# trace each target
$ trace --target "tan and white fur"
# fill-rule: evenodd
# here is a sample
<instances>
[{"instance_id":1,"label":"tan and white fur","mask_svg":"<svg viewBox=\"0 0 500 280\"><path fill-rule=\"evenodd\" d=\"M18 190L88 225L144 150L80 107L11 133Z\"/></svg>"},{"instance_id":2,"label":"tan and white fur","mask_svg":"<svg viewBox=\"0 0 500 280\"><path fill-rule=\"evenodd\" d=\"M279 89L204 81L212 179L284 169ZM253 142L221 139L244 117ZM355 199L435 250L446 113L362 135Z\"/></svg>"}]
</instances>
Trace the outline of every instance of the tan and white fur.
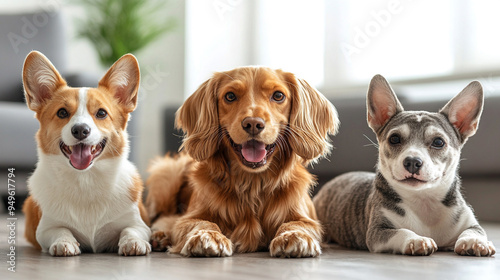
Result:
<instances>
[{"instance_id":1,"label":"tan and white fur","mask_svg":"<svg viewBox=\"0 0 500 280\"><path fill-rule=\"evenodd\" d=\"M128 136L126 130L129 115L136 107L140 75L138 63L135 57L129 54L122 57L111 67L100 81L97 88L75 88L69 87L50 61L41 53L33 51L26 58L23 70L23 81L27 105L33 111L40 124L40 128L36 135L38 150L38 162L34 172L27 182L30 194L23 207L26 218L26 239L36 247L55 256L71 256L78 255L82 252L117 252L121 255L147 255L151 249L149 242L150 236L149 222L142 201L143 184L135 167L127 158L129 153Z\"/></svg>"},{"instance_id":2,"label":"tan and white fur","mask_svg":"<svg viewBox=\"0 0 500 280\"><path fill-rule=\"evenodd\" d=\"M325 235L326 241L357 249L367 249L373 252L382 252L411 255L429 255L438 250L453 250L460 255L490 256L495 254L495 248L474 216L472 208L465 202L460 190L461 184L458 172L461 149L469 137L476 133L483 107L483 92L479 82L472 82L461 92L451 100L437 113L421 111L405 111L387 81L378 74L371 81L367 96L367 114L368 124L376 134L378 142L379 156L376 173L360 172L353 172L342 175L332 180L323 187L314 199L318 217L325 227Z\"/></svg>"}]
</instances>

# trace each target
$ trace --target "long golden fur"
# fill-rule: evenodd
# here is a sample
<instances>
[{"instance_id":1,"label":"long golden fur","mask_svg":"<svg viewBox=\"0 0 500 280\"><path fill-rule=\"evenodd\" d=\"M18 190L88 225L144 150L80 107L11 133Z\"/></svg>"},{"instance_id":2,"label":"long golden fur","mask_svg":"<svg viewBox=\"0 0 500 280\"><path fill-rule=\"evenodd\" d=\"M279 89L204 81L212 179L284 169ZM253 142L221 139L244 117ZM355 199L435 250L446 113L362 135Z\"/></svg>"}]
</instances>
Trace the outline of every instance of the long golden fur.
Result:
<instances>
[{"instance_id":1,"label":"long golden fur","mask_svg":"<svg viewBox=\"0 0 500 280\"><path fill-rule=\"evenodd\" d=\"M321 252L320 243L322 232L310 196L310 189L315 183L315 179L306 168L309 163L329 153L331 146L328 135L335 133L339 125L336 110L328 100L306 82L287 72L261 67L243 67L226 72L216 73L199 87L177 112L176 125L184 131L185 135L182 147L185 152L173 157L169 155L154 161L150 168L151 175L147 183L149 191L146 203L150 216L154 220L152 241L154 250L164 250L171 245L170 252L177 253L187 256L230 256L234 252L251 252L269 249L271 256L296 257L318 256Z\"/></svg>"}]
</instances>

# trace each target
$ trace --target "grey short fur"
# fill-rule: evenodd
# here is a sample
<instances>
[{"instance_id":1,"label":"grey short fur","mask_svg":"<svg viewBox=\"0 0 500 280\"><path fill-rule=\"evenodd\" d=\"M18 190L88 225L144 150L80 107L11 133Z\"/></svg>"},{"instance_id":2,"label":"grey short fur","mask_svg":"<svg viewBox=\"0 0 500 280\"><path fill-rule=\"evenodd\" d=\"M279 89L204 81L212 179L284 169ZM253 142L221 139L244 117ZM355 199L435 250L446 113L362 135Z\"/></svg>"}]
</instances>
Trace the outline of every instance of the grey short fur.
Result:
<instances>
[{"instance_id":1,"label":"grey short fur","mask_svg":"<svg viewBox=\"0 0 500 280\"><path fill-rule=\"evenodd\" d=\"M325 184L313 200L319 217L325 228L325 241L334 242L346 247L381 252L414 255L430 255L438 249L445 250L453 250L460 255L490 256L495 254L495 247L488 240L485 232L478 223L470 206L466 204L460 190L461 184L458 174L458 169L461 149L469 137L475 134L483 108L483 92L479 82L472 82L437 113L421 111L405 111L387 81L381 75L376 75L371 81L367 96L367 115L368 123L377 136L379 151L379 160L375 173L363 172L353 172L342 175Z\"/></svg>"}]
</instances>

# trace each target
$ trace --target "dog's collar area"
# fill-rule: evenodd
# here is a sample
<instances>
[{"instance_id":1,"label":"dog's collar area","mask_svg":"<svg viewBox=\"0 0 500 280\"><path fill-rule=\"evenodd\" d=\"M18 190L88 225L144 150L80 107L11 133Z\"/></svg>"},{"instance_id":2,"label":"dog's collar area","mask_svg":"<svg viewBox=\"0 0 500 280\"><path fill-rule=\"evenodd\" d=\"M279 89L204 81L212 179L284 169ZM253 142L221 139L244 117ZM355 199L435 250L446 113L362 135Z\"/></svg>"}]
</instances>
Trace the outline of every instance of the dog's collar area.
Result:
<instances>
[{"instance_id":1,"label":"dog's collar area","mask_svg":"<svg viewBox=\"0 0 500 280\"><path fill-rule=\"evenodd\" d=\"M63 141L60 141L60 150L69 160L70 165L74 168L80 170L84 170L91 166L94 160L100 155L101 155L106 145L107 140L105 137L102 141L95 145L88 145L83 143L79 143L75 145L71 146L66 145Z\"/></svg>"},{"instance_id":2,"label":"dog's collar area","mask_svg":"<svg viewBox=\"0 0 500 280\"><path fill-rule=\"evenodd\" d=\"M253 141L256 143L250 143L253 145L264 145L260 142L256 140L251 140L243 144L238 144L233 141L230 137L228 137L232 147L235 152L239 157L243 165L250 168L255 169L259 168L267 164L268 158L274 153L276 145L276 143L265 145L265 155L261 161L257 162L251 162L247 160L243 154L243 145L246 145Z\"/></svg>"}]
</instances>

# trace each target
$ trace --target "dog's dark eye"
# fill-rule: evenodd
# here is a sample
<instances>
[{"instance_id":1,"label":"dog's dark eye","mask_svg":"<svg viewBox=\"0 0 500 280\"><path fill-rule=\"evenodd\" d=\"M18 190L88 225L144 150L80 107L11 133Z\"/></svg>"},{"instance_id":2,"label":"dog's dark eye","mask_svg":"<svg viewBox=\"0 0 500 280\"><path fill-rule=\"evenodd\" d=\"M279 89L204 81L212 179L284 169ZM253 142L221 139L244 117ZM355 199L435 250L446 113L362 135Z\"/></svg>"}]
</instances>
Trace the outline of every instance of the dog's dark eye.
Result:
<instances>
[{"instance_id":1,"label":"dog's dark eye","mask_svg":"<svg viewBox=\"0 0 500 280\"><path fill-rule=\"evenodd\" d=\"M103 119L107 117L108 113L103 109L99 109L96 114L96 117L99 119Z\"/></svg>"},{"instance_id":2,"label":"dog's dark eye","mask_svg":"<svg viewBox=\"0 0 500 280\"><path fill-rule=\"evenodd\" d=\"M58 110L57 115L60 119L64 119L70 116L69 115L69 114L66 109L62 108Z\"/></svg>"},{"instance_id":3,"label":"dog's dark eye","mask_svg":"<svg viewBox=\"0 0 500 280\"><path fill-rule=\"evenodd\" d=\"M443 147L445 146L445 142L442 138L438 137L434 139L432 143L432 147L438 149L444 148Z\"/></svg>"},{"instance_id":4,"label":"dog's dark eye","mask_svg":"<svg viewBox=\"0 0 500 280\"><path fill-rule=\"evenodd\" d=\"M227 94L226 92L225 99L228 102L232 102L236 100L236 95L232 92L228 92Z\"/></svg>"},{"instance_id":5,"label":"dog's dark eye","mask_svg":"<svg viewBox=\"0 0 500 280\"><path fill-rule=\"evenodd\" d=\"M394 134L390 136L389 140L390 144L395 145L399 144L401 143L401 139L399 135L395 134Z\"/></svg>"},{"instance_id":6,"label":"dog's dark eye","mask_svg":"<svg viewBox=\"0 0 500 280\"><path fill-rule=\"evenodd\" d=\"M285 100L285 96L282 92L278 91L277 91L275 92L274 92L272 97L274 101L278 102L279 103L283 102Z\"/></svg>"}]
</instances>

